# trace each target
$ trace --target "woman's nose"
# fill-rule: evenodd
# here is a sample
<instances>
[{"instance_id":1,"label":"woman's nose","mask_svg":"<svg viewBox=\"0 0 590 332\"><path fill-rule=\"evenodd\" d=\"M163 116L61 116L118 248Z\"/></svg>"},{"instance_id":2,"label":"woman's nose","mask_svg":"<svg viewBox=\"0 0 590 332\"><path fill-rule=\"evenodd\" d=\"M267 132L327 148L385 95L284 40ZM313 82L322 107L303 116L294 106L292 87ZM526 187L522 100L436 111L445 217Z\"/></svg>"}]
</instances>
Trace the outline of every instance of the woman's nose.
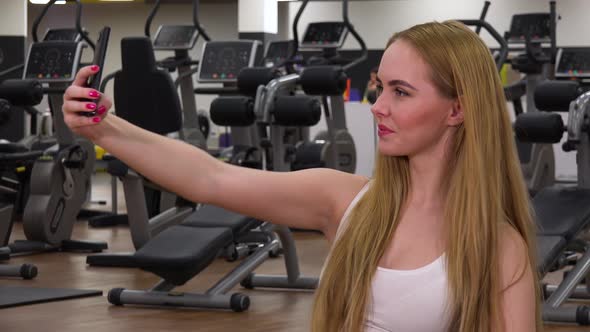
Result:
<instances>
[{"instance_id":1,"label":"woman's nose","mask_svg":"<svg viewBox=\"0 0 590 332\"><path fill-rule=\"evenodd\" d=\"M383 117L387 116L388 110L380 95L375 102L371 107L371 111L375 117Z\"/></svg>"}]
</instances>

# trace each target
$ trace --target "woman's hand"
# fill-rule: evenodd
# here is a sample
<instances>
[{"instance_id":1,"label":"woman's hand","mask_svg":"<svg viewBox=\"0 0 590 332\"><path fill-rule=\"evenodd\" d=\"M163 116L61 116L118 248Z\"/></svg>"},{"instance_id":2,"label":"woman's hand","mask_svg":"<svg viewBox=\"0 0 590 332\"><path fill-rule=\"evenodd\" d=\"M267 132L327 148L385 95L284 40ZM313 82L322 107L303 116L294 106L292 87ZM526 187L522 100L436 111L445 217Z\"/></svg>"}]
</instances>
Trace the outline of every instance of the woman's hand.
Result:
<instances>
[{"instance_id":1,"label":"woman's hand","mask_svg":"<svg viewBox=\"0 0 590 332\"><path fill-rule=\"evenodd\" d=\"M73 83L66 90L64 96L64 101L62 109L65 123L75 134L85 137L93 141L100 137L101 128L101 124L106 116L112 104L110 99L96 90L86 87L87 79L96 73L101 69L97 66L88 66L79 70ZM91 112L96 112L95 116L85 116Z\"/></svg>"}]
</instances>

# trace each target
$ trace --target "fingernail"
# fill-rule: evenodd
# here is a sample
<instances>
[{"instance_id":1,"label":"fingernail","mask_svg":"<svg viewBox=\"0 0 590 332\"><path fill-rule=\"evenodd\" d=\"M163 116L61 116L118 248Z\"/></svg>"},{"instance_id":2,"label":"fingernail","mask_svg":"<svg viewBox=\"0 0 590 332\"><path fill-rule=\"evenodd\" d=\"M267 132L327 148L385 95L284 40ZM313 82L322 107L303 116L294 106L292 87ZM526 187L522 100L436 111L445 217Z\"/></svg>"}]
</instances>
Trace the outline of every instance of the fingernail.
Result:
<instances>
[{"instance_id":1,"label":"fingernail","mask_svg":"<svg viewBox=\"0 0 590 332\"><path fill-rule=\"evenodd\" d=\"M97 114L102 115L104 112L105 114L106 108L106 107L102 105L98 108L97 113Z\"/></svg>"},{"instance_id":2,"label":"fingernail","mask_svg":"<svg viewBox=\"0 0 590 332\"><path fill-rule=\"evenodd\" d=\"M87 109L94 110L96 108L96 104L91 103L87 103L86 106Z\"/></svg>"},{"instance_id":3,"label":"fingernail","mask_svg":"<svg viewBox=\"0 0 590 332\"><path fill-rule=\"evenodd\" d=\"M99 70L99 66L95 65L93 65L92 67L91 65L91 70L94 71L98 71Z\"/></svg>"},{"instance_id":4,"label":"fingernail","mask_svg":"<svg viewBox=\"0 0 590 332\"><path fill-rule=\"evenodd\" d=\"M92 121L95 123L99 123L101 120L101 118L99 117L96 117L92 118Z\"/></svg>"},{"instance_id":5,"label":"fingernail","mask_svg":"<svg viewBox=\"0 0 590 332\"><path fill-rule=\"evenodd\" d=\"M100 95L98 91L94 90L92 90L89 92L89 96L92 97L98 97Z\"/></svg>"}]
</instances>

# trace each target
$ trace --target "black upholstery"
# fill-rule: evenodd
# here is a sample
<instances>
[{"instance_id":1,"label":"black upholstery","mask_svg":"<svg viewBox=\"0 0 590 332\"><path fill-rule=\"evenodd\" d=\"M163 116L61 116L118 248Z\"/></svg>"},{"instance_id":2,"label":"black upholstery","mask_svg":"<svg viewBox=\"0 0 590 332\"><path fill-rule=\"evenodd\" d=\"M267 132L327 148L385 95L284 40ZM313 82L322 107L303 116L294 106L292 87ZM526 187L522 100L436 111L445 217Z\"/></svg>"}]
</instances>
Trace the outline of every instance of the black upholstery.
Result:
<instances>
[{"instance_id":1,"label":"black upholstery","mask_svg":"<svg viewBox=\"0 0 590 332\"><path fill-rule=\"evenodd\" d=\"M536 194L532 201L535 211L537 222L539 229L538 235L542 235L563 236L568 243L584 229L590 225L590 189L583 189L575 187L565 187L552 186L543 189Z\"/></svg>"},{"instance_id":2,"label":"black upholstery","mask_svg":"<svg viewBox=\"0 0 590 332\"><path fill-rule=\"evenodd\" d=\"M157 68L151 41L145 37L134 37L132 38L123 38L121 42L122 69L115 74L114 93L115 110L118 116L144 129L160 134L166 134L180 130L182 125L182 112L177 91L168 72Z\"/></svg>"},{"instance_id":3,"label":"black upholstery","mask_svg":"<svg viewBox=\"0 0 590 332\"><path fill-rule=\"evenodd\" d=\"M549 271L555 263L557 259L561 253L565 248L567 243L563 237L557 236L537 236L537 264L538 270L542 275Z\"/></svg>"},{"instance_id":4,"label":"black upholstery","mask_svg":"<svg viewBox=\"0 0 590 332\"><path fill-rule=\"evenodd\" d=\"M234 238L237 238L245 232L261 224L261 221L253 218L244 216L222 208L211 205L204 205L182 222L182 225L192 227L223 227L230 228L233 234Z\"/></svg>"},{"instance_id":5,"label":"black upholstery","mask_svg":"<svg viewBox=\"0 0 590 332\"><path fill-rule=\"evenodd\" d=\"M149 241L135 253L136 266L144 270L151 272L176 285L181 285L192 278L211 263L221 249L232 243L232 235L230 229L221 227L213 228L200 228L178 225L168 228Z\"/></svg>"}]
</instances>

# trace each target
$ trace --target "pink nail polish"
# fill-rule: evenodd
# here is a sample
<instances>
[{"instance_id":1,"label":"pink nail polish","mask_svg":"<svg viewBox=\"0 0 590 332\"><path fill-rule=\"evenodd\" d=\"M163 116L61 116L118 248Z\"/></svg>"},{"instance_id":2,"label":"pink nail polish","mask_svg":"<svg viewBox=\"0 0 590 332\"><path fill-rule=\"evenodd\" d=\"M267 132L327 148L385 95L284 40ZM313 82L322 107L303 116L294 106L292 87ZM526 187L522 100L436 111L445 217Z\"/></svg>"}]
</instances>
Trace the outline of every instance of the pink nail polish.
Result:
<instances>
[{"instance_id":1,"label":"pink nail polish","mask_svg":"<svg viewBox=\"0 0 590 332\"><path fill-rule=\"evenodd\" d=\"M93 65L92 67L91 65L91 70L96 72L97 71L99 70L99 66L95 65Z\"/></svg>"},{"instance_id":2,"label":"pink nail polish","mask_svg":"<svg viewBox=\"0 0 590 332\"><path fill-rule=\"evenodd\" d=\"M92 97L97 97L99 96L99 92L95 90L91 90L89 93L89 96Z\"/></svg>"},{"instance_id":3,"label":"pink nail polish","mask_svg":"<svg viewBox=\"0 0 590 332\"><path fill-rule=\"evenodd\" d=\"M97 114L101 115L106 112L106 107L102 105L98 108L97 113Z\"/></svg>"},{"instance_id":4,"label":"pink nail polish","mask_svg":"<svg viewBox=\"0 0 590 332\"><path fill-rule=\"evenodd\" d=\"M92 118L92 121L95 123L99 123L101 120L101 118L99 117L96 117Z\"/></svg>"},{"instance_id":5,"label":"pink nail polish","mask_svg":"<svg viewBox=\"0 0 590 332\"><path fill-rule=\"evenodd\" d=\"M91 103L87 103L86 106L87 109L94 110L96 108L96 104Z\"/></svg>"}]
</instances>

